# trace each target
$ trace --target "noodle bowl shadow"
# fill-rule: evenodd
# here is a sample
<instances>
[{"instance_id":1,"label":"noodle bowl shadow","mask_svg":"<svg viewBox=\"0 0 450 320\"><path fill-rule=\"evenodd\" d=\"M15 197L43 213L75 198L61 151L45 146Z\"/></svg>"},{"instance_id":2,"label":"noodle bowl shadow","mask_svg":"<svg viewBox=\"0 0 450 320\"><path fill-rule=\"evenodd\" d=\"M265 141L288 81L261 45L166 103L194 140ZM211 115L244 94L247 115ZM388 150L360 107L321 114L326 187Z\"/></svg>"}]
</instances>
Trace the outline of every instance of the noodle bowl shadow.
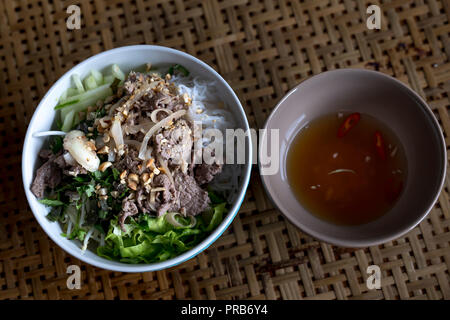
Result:
<instances>
[{"instance_id":1,"label":"noodle bowl shadow","mask_svg":"<svg viewBox=\"0 0 450 320\"><path fill-rule=\"evenodd\" d=\"M32 117L26 133L23 149L22 162L22 177L26 196L31 209L38 222L49 237L65 251L80 260L97 267L109 270L123 272L144 272L160 270L169 268L191 259L214 243L233 221L243 201L250 177L252 158L252 146L249 135L246 137L245 150L246 160L241 172L238 190L230 204L230 209L220 225L205 239L198 245L186 252L174 258L161 262L149 264L129 264L108 260L99 256L95 252L88 250L82 255L81 250L81 243L61 236L62 230L59 223L49 221L46 217L49 210L31 193L30 187L38 165L38 155L44 144L46 139L33 137L33 133L50 130L53 126L56 113L54 108L63 92L71 85L71 76L76 73L82 78L88 74L92 69L102 70L116 63L122 70L129 71L149 63L156 65L180 64L187 68L193 76L216 82L218 98L226 104L236 121L235 128L241 128L245 131L249 130L248 122L244 111L234 91L220 75L205 63L194 57L183 52L165 47L149 45L138 45L117 48L95 55L77 65L67 72L53 85L40 102Z\"/></svg>"}]
</instances>

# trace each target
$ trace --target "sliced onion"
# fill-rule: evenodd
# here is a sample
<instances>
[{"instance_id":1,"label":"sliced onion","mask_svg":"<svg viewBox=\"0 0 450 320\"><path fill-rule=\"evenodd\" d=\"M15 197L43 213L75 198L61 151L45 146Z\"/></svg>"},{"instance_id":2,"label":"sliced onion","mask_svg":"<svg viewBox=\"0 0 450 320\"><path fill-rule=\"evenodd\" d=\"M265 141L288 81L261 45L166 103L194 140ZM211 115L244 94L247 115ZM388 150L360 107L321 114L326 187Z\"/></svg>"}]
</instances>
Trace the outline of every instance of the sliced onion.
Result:
<instances>
[{"instance_id":1,"label":"sliced onion","mask_svg":"<svg viewBox=\"0 0 450 320\"><path fill-rule=\"evenodd\" d=\"M154 123L151 121L145 121L145 122L135 125L124 124L123 126L123 130L127 135L130 134L135 134L141 131L144 133L146 133L150 128L154 126Z\"/></svg>"},{"instance_id":2,"label":"sliced onion","mask_svg":"<svg viewBox=\"0 0 450 320\"><path fill-rule=\"evenodd\" d=\"M111 127L110 132L110 133L113 138L116 145L117 150L119 150L120 146L124 144L123 134L121 126L121 123L119 119L115 118Z\"/></svg>"},{"instance_id":3,"label":"sliced onion","mask_svg":"<svg viewBox=\"0 0 450 320\"><path fill-rule=\"evenodd\" d=\"M149 130L144 137L139 152L139 157L141 160L145 160L146 151L147 149L147 145L149 140L155 132L156 132L161 128L167 125L169 122L181 117L186 114L186 110L180 110L175 112L163 119L157 123L151 128Z\"/></svg>"},{"instance_id":4,"label":"sliced onion","mask_svg":"<svg viewBox=\"0 0 450 320\"><path fill-rule=\"evenodd\" d=\"M336 170L329 172L328 175L331 175L337 173L344 173L344 172L356 174L357 173L353 170L349 169L336 169Z\"/></svg>"},{"instance_id":5,"label":"sliced onion","mask_svg":"<svg viewBox=\"0 0 450 320\"><path fill-rule=\"evenodd\" d=\"M167 212L165 216L166 221L175 227L187 228L191 228L195 226L196 224L196 218L192 216L189 216L190 220L190 221L189 225L184 225L179 222L175 219L175 216L180 215L179 213L175 212Z\"/></svg>"},{"instance_id":6,"label":"sliced onion","mask_svg":"<svg viewBox=\"0 0 450 320\"><path fill-rule=\"evenodd\" d=\"M146 158L143 160L148 160L152 158L152 153L153 149L152 147L148 147L147 150L145 157Z\"/></svg>"},{"instance_id":7,"label":"sliced onion","mask_svg":"<svg viewBox=\"0 0 450 320\"><path fill-rule=\"evenodd\" d=\"M150 195L150 200L149 198L150 205L154 205L156 202L156 194L155 192L151 192Z\"/></svg>"},{"instance_id":8,"label":"sliced onion","mask_svg":"<svg viewBox=\"0 0 450 320\"><path fill-rule=\"evenodd\" d=\"M157 118L157 114L162 111L166 112L168 115L172 114L172 111L166 108L158 108L160 109L156 109L153 111L152 112L150 116L151 120L155 123L159 122L158 121Z\"/></svg>"},{"instance_id":9,"label":"sliced onion","mask_svg":"<svg viewBox=\"0 0 450 320\"><path fill-rule=\"evenodd\" d=\"M71 156L69 152L65 152L63 155L64 160L66 164L68 164L72 166L76 166L77 164L77 163L73 157Z\"/></svg>"},{"instance_id":10,"label":"sliced onion","mask_svg":"<svg viewBox=\"0 0 450 320\"><path fill-rule=\"evenodd\" d=\"M68 223L66 232L67 236L68 237L69 237L72 231L72 224L73 224L71 220L69 220Z\"/></svg>"},{"instance_id":11,"label":"sliced onion","mask_svg":"<svg viewBox=\"0 0 450 320\"><path fill-rule=\"evenodd\" d=\"M117 108L118 107L126 100L126 97L123 97L113 105L110 107L108 115L111 117L113 116L114 112Z\"/></svg>"},{"instance_id":12,"label":"sliced onion","mask_svg":"<svg viewBox=\"0 0 450 320\"><path fill-rule=\"evenodd\" d=\"M114 162L116 158L115 153L113 149L110 149L108 153L108 161L110 162Z\"/></svg>"}]
</instances>

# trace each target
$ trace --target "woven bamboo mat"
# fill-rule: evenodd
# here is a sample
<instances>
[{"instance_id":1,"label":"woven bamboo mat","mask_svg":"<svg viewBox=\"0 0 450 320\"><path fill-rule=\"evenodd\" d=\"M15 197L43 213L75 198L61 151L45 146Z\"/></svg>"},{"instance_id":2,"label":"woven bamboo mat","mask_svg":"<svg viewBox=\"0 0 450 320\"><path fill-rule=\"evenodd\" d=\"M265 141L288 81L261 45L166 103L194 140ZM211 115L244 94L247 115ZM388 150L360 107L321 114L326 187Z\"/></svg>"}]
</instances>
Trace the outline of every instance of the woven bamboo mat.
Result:
<instances>
[{"instance_id":1,"label":"woven bamboo mat","mask_svg":"<svg viewBox=\"0 0 450 320\"><path fill-rule=\"evenodd\" d=\"M179 298L208 299L450 299L450 221L449 180L428 218L404 237L382 245L358 250L341 249L317 241L300 232L281 216L268 201L255 168L246 198L238 216L226 232L210 249L184 264L168 270L150 273L126 274L106 271L86 265L63 252L41 230L27 205L21 181L21 149L26 128L35 108L50 86L68 69L93 54L116 47L134 44L158 44L186 51L211 65L231 84L243 103L252 127L261 127L276 102L291 88L308 76L336 68L351 67L374 69L396 77L411 87L429 102L445 133L447 146L450 145L449 97L450 87L450 0L416 0L371 1L382 8L382 30L367 30L366 23L368 2L345 0L173 0L128 1L116 0L49 1L45 0L0 1L0 144L2 148L0 159L0 299L171 299ZM66 288L66 267L73 263L82 267L82 283L80 291ZM369 291L366 286L366 268L372 264L380 265L382 272L382 289ZM66 7L78 3L82 9L81 29L69 31L66 26Z\"/></svg>"}]
</instances>

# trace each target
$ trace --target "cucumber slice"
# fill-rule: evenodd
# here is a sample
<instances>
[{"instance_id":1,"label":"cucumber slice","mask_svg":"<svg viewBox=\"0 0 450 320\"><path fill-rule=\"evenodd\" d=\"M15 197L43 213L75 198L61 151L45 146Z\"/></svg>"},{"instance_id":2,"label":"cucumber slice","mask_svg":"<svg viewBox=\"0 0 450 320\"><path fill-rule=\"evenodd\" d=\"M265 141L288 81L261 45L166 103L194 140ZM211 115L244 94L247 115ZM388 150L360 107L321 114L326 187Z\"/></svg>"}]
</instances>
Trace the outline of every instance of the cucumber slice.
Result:
<instances>
[{"instance_id":1,"label":"cucumber slice","mask_svg":"<svg viewBox=\"0 0 450 320\"><path fill-rule=\"evenodd\" d=\"M75 110L75 112L83 111L89 106L95 105L98 100L102 100L109 96L113 94L112 90L109 83L104 85L103 85L94 89L78 95L71 97L64 101L60 102L65 103L76 100L80 100L73 104L68 105L60 110L63 119L70 111Z\"/></svg>"},{"instance_id":2,"label":"cucumber slice","mask_svg":"<svg viewBox=\"0 0 450 320\"><path fill-rule=\"evenodd\" d=\"M78 74L74 74L72 77L74 83L77 89L80 94L84 92L85 92L85 90L82 83L80 78Z\"/></svg>"},{"instance_id":3,"label":"cucumber slice","mask_svg":"<svg viewBox=\"0 0 450 320\"><path fill-rule=\"evenodd\" d=\"M76 111L72 110L63 118L63 124L61 130L65 132L67 132L71 130L73 122L75 112Z\"/></svg>"},{"instance_id":4,"label":"cucumber slice","mask_svg":"<svg viewBox=\"0 0 450 320\"><path fill-rule=\"evenodd\" d=\"M97 82L94 76L92 74L84 79L84 85L87 91L92 90L98 87Z\"/></svg>"},{"instance_id":5,"label":"cucumber slice","mask_svg":"<svg viewBox=\"0 0 450 320\"><path fill-rule=\"evenodd\" d=\"M93 76L97 84L97 86L100 86L103 82L103 76L99 71L95 70L91 70L91 73L90 71L91 76Z\"/></svg>"},{"instance_id":6,"label":"cucumber slice","mask_svg":"<svg viewBox=\"0 0 450 320\"><path fill-rule=\"evenodd\" d=\"M111 73L110 75L106 75L103 80L105 84L108 83L113 83L113 82L115 78Z\"/></svg>"},{"instance_id":7,"label":"cucumber slice","mask_svg":"<svg viewBox=\"0 0 450 320\"><path fill-rule=\"evenodd\" d=\"M112 67L112 75L116 78L117 78L122 81L126 80L125 79L125 74L122 72L117 64L113 64Z\"/></svg>"},{"instance_id":8,"label":"cucumber slice","mask_svg":"<svg viewBox=\"0 0 450 320\"><path fill-rule=\"evenodd\" d=\"M70 97L74 96L74 95L78 94L78 90L74 88L70 87L72 88L68 88L67 91L67 98ZM65 99L61 99L59 100L63 100Z\"/></svg>"}]
</instances>

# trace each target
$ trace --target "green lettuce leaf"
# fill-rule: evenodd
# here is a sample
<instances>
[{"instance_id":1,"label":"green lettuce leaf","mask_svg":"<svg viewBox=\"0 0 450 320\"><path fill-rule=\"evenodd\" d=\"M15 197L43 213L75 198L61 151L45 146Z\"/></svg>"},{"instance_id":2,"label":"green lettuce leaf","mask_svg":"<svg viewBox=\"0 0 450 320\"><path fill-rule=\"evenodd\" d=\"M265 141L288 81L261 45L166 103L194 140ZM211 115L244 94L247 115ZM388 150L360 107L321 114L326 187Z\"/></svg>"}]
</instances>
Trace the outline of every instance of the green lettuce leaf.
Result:
<instances>
[{"instance_id":1,"label":"green lettuce leaf","mask_svg":"<svg viewBox=\"0 0 450 320\"><path fill-rule=\"evenodd\" d=\"M147 215L142 215L136 219L129 218L124 231L118 226L117 219L111 220L109 230L105 238L105 246L98 246L97 253L100 256L110 260L116 260L127 263L150 263L162 261L175 257L189 250L198 244L204 239L222 222L224 213L226 212L226 203L221 203L213 206L210 211L197 217L197 222L194 226L189 228L183 227L175 227L166 220L165 216L155 217L151 217Z\"/></svg>"}]
</instances>

